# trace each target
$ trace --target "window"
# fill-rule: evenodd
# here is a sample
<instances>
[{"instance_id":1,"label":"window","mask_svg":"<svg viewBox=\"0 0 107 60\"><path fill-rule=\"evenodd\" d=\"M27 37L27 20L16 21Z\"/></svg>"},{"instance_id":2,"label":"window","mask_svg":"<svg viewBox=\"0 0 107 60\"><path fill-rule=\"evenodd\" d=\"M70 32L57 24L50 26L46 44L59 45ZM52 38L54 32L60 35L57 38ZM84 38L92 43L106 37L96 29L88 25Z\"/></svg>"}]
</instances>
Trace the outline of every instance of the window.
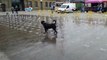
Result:
<instances>
[{"instance_id":1,"label":"window","mask_svg":"<svg viewBox=\"0 0 107 60\"><path fill-rule=\"evenodd\" d=\"M48 7L48 2L45 2L45 7Z\"/></svg>"},{"instance_id":2,"label":"window","mask_svg":"<svg viewBox=\"0 0 107 60\"><path fill-rule=\"evenodd\" d=\"M49 7L51 7L51 1L49 4Z\"/></svg>"},{"instance_id":3,"label":"window","mask_svg":"<svg viewBox=\"0 0 107 60\"><path fill-rule=\"evenodd\" d=\"M31 6L32 8L32 1L28 1L28 6Z\"/></svg>"},{"instance_id":4,"label":"window","mask_svg":"<svg viewBox=\"0 0 107 60\"><path fill-rule=\"evenodd\" d=\"M55 5L55 2L51 3L54 5Z\"/></svg>"},{"instance_id":5,"label":"window","mask_svg":"<svg viewBox=\"0 0 107 60\"><path fill-rule=\"evenodd\" d=\"M39 2L35 1L35 7L38 7L38 3Z\"/></svg>"},{"instance_id":6,"label":"window","mask_svg":"<svg viewBox=\"0 0 107 60\"><path fill-rule=\"evenodd\" d=\"M62 5L61 8L66 8L68 6L66 5Z\"/></svg>"},{"instance_id":7,"label":"window","mask_svg":"<svg viewBox=\"0 0 107 60\"><path fill-rule=\"evenodd\" d=\"M69 8L69 6L66 7Z\"/></svg>"},{"instance_id":8,"label":"window","mask_svg":"<svg viewBox=\"0 0 107 60\"><path fill-rule=\"evenodd\" d=\"M12 2L20 2L20 0L12 0Z\"/></svg>"}]
</instances>

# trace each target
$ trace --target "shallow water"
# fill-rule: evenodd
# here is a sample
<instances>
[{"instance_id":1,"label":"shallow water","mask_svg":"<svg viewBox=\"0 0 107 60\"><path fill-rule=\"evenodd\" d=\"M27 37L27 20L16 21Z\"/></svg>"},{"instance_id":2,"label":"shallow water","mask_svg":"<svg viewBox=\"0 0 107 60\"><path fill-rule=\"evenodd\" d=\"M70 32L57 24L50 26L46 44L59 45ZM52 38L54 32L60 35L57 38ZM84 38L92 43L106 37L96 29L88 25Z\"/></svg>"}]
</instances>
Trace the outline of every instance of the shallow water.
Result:
<instances>
[{"instance_id":1,"label":"shallow water","mask_svg":"<svg viewBox=\"0 0 107 60\"><path fill-rule=\"evenodd\" d=\"M74 15L67 15L66 17L60 18L42 18L38 18L38 21L31 19L32 20L28 20L32 17L29 17L29 19L25 20L20 20L22 24L18 24L21 26L21 30L15 29L13 26L13 25L17 25L15 26L16 28L19 27L16 23L12 25L10 25L14 28L10 28L8 23L7 25L1 23L0 28L0 51L1 51L3 56L6 56L6 59L9 60L107 60L107 36L106 38L107 33L106 20L101 19L101 17L99 20L95 19L88 17L90 18L82 17L83 18L77 17L79 15L75 15L77 16L75 18ZM52 30L49 30L47 34L42 33L44 32L42 25L39 22L43 19L48 21L46 22L51 22L52 19L57 19L57 29L58 33L57 36L54 35ZM86 16L83 14L81 14L81 16ZM24 17L23 19L25 19L28 17ZM22 19L23 18L18 17L20 18L18 19ZM12 23L16 21L11 22ZM17 17L16 20L17 22ZM50 20L47 20L48 19ZM3 20L2 21L3 23Z\"/></svg>"}]
</instances>

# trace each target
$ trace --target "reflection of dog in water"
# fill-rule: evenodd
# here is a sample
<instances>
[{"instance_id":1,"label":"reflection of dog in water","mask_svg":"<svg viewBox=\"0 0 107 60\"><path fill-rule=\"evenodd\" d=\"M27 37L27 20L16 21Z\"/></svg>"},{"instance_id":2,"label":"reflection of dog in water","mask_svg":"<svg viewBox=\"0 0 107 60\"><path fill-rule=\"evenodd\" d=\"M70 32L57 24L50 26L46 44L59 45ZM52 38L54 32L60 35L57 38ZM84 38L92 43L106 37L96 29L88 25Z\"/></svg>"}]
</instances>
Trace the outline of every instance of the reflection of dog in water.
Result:
<instances>
[{"instance_id":1,"label":"reflection of dog in water","mask_svg":"<svg viewBox=\"0 0 107 60\"><path fill-rule=\"evenodd\" d=\"M51 37L53 36L49 37L47 34L42 41L43 43L47 43L56 44L56 37Z\"/></svg>"},{"instance_id":2,"label":"reflection of dog in water","mask_svg":"<svg viewBox=\"0 0 107 60\"><path fill-rule=\"evenodd\" d=\"M45 30L45 33L47 33L48 29L53 29L55 34L57 34L56 25L56 20L52 20L54 21L50 24L45 22L46 21L41 21L41 23L43 26Z\"/></svg>"}]
</instances>

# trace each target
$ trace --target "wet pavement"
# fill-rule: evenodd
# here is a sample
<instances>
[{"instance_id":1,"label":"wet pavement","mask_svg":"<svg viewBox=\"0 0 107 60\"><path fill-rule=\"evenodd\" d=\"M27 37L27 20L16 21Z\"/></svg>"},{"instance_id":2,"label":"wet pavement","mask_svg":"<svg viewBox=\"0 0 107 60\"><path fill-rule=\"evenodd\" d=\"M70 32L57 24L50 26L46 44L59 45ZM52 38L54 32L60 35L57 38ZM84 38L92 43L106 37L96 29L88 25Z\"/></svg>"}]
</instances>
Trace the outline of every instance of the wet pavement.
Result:
<instances>
[{"instance_id":1,"label":"wet pavement","mask_svg":"<svg viewBox=\"0 0 107 60\"><path fill-rule=\"evenodd\" d=\"M42 18L43 16L39 18L38 18L34 16L32 20L31 18L32 16L29 17L29 16L22 18L21 17L11 18L10 19L11 21L4 20L0 20L1 21L0 30L0 60L107 60L107 36L106 38L107 32L107 24L106 17L98 15L100 14L95 14L95 16L94 17L89 14L77 14L73 13L75 14L68 14L64 17L60 18L61 17ZM42 21L43 19L49 22L51 22L52 19L57 19L57 30L58 32L57 37L54 35L52 30L49 30L47 34L42 33L44 32L42 25L40 23L41 19ZM11 19L16 19L15 21ZM22 20L19 19L24 19L24 21ZM2 18L0 18L0 19L4 19ZM17 24L20 23L22 24ZM38 24L33 24L36 23ZM23 22L25 23L22 23ZM33 28L35 29L32 29Z\"/></svg>"}]
</instances>

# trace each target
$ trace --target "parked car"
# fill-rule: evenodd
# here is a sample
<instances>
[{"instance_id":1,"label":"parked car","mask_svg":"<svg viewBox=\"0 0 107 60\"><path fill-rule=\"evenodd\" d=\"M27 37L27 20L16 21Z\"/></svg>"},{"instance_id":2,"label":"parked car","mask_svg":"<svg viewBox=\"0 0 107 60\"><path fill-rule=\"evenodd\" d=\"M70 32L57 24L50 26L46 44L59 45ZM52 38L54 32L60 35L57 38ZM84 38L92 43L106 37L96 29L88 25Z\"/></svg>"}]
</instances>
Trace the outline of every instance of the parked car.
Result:
<instances>
[{"instance_id":1,"label":"parked car","mask_svg":"<svg viewBox=\"0 0 107 60\"><path fill-rule=\"evenodd\" d=\"M62 4L60 8L59 7L57 12L59 13L62 12L74 12L72 11L76 10L76 4L74 3L65 3L63 4Z\"/></svg>"}]
</instances>

